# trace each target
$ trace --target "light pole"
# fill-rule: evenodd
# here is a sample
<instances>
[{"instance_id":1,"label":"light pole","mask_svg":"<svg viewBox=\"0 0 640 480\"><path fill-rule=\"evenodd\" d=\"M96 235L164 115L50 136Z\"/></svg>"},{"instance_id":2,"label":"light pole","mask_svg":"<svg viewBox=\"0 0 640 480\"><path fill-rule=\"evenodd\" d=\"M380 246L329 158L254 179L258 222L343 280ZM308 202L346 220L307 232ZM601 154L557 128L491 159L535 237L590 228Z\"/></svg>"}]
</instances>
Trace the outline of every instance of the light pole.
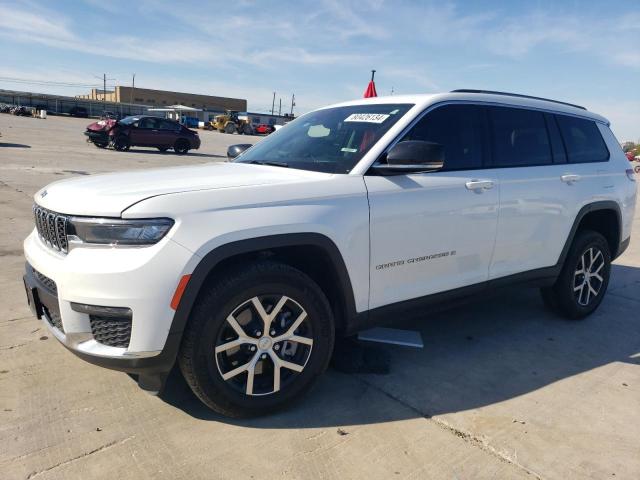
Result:
<instances>
[{"instance_id":1,"label":"light pole","mask_svg":"<svg viewBox=\"0 0 640 480\"><path fill-rule=\"evenodd\" d=\"M132 81L132 88L130 98L130 104L133 104L133 97L135 89L135 78L136 74L134 73L133 72Z\"/></svg>"}]
</instances>

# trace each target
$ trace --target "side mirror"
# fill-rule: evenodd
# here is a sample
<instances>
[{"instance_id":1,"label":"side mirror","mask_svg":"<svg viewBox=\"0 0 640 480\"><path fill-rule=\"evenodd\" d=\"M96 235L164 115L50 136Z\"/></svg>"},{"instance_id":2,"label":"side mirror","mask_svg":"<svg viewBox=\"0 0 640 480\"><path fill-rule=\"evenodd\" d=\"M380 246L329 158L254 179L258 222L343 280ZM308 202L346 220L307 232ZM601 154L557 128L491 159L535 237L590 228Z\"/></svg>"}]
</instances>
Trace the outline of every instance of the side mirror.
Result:
<instances>
[{"instance_id":1,"label":"side mirror","mask_svg":"<svg viewBox=\"0 0 640 480\"><path fill-rule=\"evenodd\" d=\"M246 150L252 146L254 145L250 144L235 144L237 145L232 145L228 147L227 152L227 158L229 162L237 157Z\"/></svg>"},{"instance_id":2,"label":"side mirror","mask_svg":"<svg viewBox=\"0 0 640 480\"><path fill-rule=\"evenodd\" d=\"M377 172L384 175L404 174L415 172L435 171L443 168L444 164L444 147L440 144L432 142L411 140L399 142L388 151L386 157L387 163L373 165L372 169Z\"/></svg>"}]
</instances>

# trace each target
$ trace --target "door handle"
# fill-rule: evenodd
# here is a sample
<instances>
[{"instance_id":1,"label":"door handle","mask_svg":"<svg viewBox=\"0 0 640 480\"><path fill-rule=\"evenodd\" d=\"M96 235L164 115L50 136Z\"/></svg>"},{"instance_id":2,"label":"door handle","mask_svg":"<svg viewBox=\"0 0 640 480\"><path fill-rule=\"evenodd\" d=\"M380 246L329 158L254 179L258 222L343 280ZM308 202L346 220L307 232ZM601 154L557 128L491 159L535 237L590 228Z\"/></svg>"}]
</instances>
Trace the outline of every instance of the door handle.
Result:
<instances>
[{"instance_id":1,"label":"door handle","mask_svg":"<svg viewBox=\"0 0 640 480\"><path fill-rule=\"evenodd\" d=\"M572 174L565 174L560 177L561 181L568 184L571 184L580 180L581 179L580 175Z\"/></svg>"},{"instance_id":2,"label":"door handle","mask_svg":"<svg viewBox=\"0 0 640 480\"><path fill-rule=\"evenodd\" d=\"M490 180L472 180L465 183L466 189L474 191L480 194L482 190L488 190L493 188L494 182Z\"/></svg>"}]
</instances>

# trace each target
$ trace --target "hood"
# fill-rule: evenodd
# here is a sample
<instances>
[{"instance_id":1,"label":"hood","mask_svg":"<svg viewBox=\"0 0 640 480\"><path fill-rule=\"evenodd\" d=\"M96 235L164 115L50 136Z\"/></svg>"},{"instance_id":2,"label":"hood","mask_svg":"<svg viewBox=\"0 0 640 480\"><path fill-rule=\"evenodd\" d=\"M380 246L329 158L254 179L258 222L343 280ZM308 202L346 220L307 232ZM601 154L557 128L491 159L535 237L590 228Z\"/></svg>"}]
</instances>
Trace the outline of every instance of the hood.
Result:
<instances>
[{"instance_id":1,"label":"hood","mask_svg":"<svg viewBox=\"0 0 640 480\"><path fill-rule=\"evenodd\" d=\"M155 196L190 191L240 187L255 185L295 183L331 177L330 174L276 167L238 163L213 163L205 165L188 166L95 175L62 180L48 185L34 195L35 202L43 207L56 212L71 215L117 217L130 206L143 200Z\"/></svg>"},{"instance_id":2,"label":"hood","mask_svg":"<svg viewBox=\"0 0 640 480\"><path fill-rule=\"evenodd\" d=\"M114 127L117 122L115 119L103 119L88 125L87 128L88 131L109 131Z\"/></svg>"}]
</instances>

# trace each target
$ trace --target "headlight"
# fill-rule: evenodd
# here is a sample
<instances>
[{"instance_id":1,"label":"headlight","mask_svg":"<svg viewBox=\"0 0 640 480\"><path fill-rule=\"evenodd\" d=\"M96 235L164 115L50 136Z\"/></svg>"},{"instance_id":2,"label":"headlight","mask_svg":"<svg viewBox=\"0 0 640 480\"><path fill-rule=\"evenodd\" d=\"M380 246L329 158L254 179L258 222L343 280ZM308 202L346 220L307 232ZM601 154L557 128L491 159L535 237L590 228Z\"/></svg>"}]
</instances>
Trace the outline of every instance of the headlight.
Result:
<instances>
[{"instance_id":1,"label":"headlight","mask_svg":"<svg viewBox=\"0 0 640 480\"><path fill-rule=\"evenodd\" d=\"M85 244L117 245L138 246L155 244L166 234L173 225L174 221L166 218L152 219L135 219L129 220L121 219L71 217L67 225L67 234L70 247Z\"/></svg>"}]
</instances>

